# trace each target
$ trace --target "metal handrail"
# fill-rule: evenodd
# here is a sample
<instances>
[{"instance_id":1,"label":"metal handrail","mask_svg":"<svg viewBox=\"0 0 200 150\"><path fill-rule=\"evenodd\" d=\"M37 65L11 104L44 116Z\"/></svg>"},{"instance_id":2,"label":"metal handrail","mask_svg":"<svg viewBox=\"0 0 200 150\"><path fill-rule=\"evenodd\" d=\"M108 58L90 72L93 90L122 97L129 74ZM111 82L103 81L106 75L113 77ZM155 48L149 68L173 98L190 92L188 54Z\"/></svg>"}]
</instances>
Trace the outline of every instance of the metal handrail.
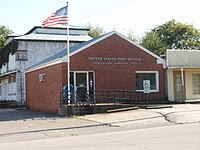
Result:
<instances>
[{"instance_id":1,"label":"metal handrail","mask_svg":"<svg viewBox=\"0 0 200 150\"><path fill-rule=\"evenodd\" d=\"M144 96L142 92L138 92L133 90L104 90L100 91L86 91L86 93L84 93L85 99L83 100L82 101L76 92L70 92L70 99L68 99L68 95L67 92L61 92L61 104L73 104L75 101L79 100L82 102L88 103L88 105L105 102L110 103L144 103L143 100L144 100ZM69 102L70 100L70 103Z\"/></svg>"}]
</instances>

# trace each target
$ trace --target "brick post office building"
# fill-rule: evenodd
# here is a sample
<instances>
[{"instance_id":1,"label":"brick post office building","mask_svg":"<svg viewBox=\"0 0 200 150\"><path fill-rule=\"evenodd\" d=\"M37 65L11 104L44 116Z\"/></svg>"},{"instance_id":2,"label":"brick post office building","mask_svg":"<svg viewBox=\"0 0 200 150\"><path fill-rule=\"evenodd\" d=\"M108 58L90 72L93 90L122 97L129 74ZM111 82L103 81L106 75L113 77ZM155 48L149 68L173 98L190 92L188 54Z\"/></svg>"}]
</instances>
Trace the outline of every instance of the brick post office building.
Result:
<instances>
[{"instance_id":1,"label":"brick post office building","mask_svg":"<svg viewBox=\"0 0 200 150\"><path fill-rule=\"evenodd\" d=\"M70 48L70 81L73 86L75 91L79 92L85 88L88 92L94 91L113 90L133 90L137 92L143 92L143 79L150 80L151 88L151 100L164 100L164 88L163 65L163 60L153 53L141 46L136 44L119 33L114 31ZM27 89L26 103L30 109L35 110L55 113L59 113L60 99L60 93L64 85L67 84L67 51L63 50L55 55L46 59L30 68L26 72L26 91Z\"/></svg>"}]
</instances>

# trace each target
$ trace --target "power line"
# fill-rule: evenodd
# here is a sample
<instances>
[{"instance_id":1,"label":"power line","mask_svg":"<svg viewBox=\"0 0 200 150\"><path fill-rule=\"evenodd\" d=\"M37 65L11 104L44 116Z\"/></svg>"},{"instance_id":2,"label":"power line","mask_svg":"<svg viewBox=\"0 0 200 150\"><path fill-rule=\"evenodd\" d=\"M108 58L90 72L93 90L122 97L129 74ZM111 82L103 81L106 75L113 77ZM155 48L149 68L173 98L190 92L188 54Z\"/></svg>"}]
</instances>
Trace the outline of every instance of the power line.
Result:
<instances>
[{"instance_id":1,"label":"power line","mask_svg":"<svg viewBox=\"0 0 200 150\"><path fill-rule=\"evenodd\" d=\"M85 16L80 18L73 21L71 22L74 23L78 21L83 20L86 18L90 18L98 16L100 14L104 14L112 10L125 5L130 4L128 3L132 2L136 0L127 0L125 1L124 1L113 6L110 6L106 8L102 9L99 10L93 13L90 14L92 15Z\"/></svg>"},{"instance_id":2,"label":"power line","mask_svg":"<svg viewBox=\"0 0 200 150\"><path fill-rule=\"evenodd\" d=\"M180 62L181 60L183 64L187 66L192 67L184 61L179 55L177 52L178 51L174 51L177 56L180 60Z\"/></svg>"},{"instance_id":3,"label":"power line","mask_svg":"<svg viewBox=\"0 0 200 150\"><path fill-rule=\"evenodd\" d=\"M158 18L160 19L158 19L151 24L154 24L161 20L161 18L162 20L164 16L165 17L167 15L173 10L178 7L179 4L183 1L185 0L179 0L176 4L169 9L164 13L163 13L161 17Z\"/></svg>"}]
</instances>

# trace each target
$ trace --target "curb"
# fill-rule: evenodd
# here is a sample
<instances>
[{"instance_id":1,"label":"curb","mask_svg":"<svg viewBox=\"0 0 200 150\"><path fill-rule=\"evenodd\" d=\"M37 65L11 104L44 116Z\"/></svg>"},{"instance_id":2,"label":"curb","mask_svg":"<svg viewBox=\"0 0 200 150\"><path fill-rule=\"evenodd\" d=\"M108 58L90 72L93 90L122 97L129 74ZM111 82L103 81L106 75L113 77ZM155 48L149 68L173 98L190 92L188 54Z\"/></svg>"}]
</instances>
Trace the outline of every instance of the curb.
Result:
<instances>
[{"instance_id":1,"label":"curb","mask_svg":"<svg viewBox=\"0 0 200 150\"><path fill-rule=\"evenodd\" d=\"M137 107L130 107L126 108L114 109L107 110L107 113L111 113L124 111L135 110L139 108Z\"/></svg>"},{"instance_id":2,"label":"curb","mask_svg":"<svg viewBox=\"0 0 200 150\"><path fill-rule=\"evenodd\" d=\"M173 108L173 106L171 105L154 105L150 106L146 106L145 109L158 109L169 108Z\"/></svg>"}]
</instances>

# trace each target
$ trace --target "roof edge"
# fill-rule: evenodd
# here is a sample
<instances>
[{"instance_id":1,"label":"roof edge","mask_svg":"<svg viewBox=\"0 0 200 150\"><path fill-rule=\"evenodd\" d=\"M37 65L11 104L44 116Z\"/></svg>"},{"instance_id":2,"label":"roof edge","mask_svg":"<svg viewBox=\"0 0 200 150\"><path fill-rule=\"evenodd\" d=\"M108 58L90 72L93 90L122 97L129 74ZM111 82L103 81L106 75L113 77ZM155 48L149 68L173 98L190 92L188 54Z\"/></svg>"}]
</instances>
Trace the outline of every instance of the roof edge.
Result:
<instances>
[{"instance_id":1,"label":"roof edge","mask_svg":"<svg viewBox=\"0 0 200 150\"><path fill-rule=\"evenodd\" d=\"M129 39L125 36L118 32L115 33L121 37L134 45L147 53L160 60L161 61L163 61L163 59L149 50L142 46L136 43Z\"/></svg>"},{"instance_id":2,"label":"roof edge","mask_svg":"<svg viewBox=\"0 0 200 150\"><path fill-rule=\"evenodd\" d=\"M33 28L28 31L28 32L23 35L26 35L32 33L35 29L39 28L50 29L67 29L67 26L66 28L64 27L45 27L45 28L41 26L34 26ZM77 27L76 29L75 25L73 28L73 26L69 26L69 29L84 30L90 31L89 30L91 29L87 28L83 28L79 27L80 28Z\"/></svg>"},{"instance_id":3,"label":"roof edge","mask_svg":"<svg viewBox=\"0 0 200 150\"><path fill-rule=\"evenodd\" d=\"M200 48L199 50L197 49L190 49L192 50L188 49L167 49L167 51L180 51L184 52L182 51L187 52L188 51L195 52L198 51L196 52L200 52Z\"/></svg>"},{"instance_id":4,"label":"roof edge","mask_svg":"<svg viewBox=\"0 0 200 150\"><path fill-rule=\"evenodd\" d=\"M33 67L27 69L25 72L26 73L32 72L37 70L42 69L46 67L52 66L58 64L62 63L63 61L62 62L61 58L57 58L59 59L56 59L46 63Z\"/></svg>"},{"instance_id":5,"label":"roof edge","mask_svg":"<svg viewBox=\"0 0 200 150\"><path fill-rule=\"evenodd\" d=\"M75 55L77 53L95 44L99 42L100 41L101 41L110 36L116 33L114 32L116 31L111 31L113 32L110 32L106 34L102 35L103 36L99 38L97 37L99 39L97 39L94 41L80 48L74 52L70 53L69 57L70 56ZM63 56L66 57L68 56Z\"/></svg>"},{"instance_id":6,"label":"roof edge","mask_svg":"<svg viewBox=\"0 0 200 150\"><path fill-rule=\"evenodd\" d=\"M138 44L129 39L123 35L116 31L112 31L108 33L103 36L97 40L96 40L89 44L83 47L82 47L78 50L70 54L70 56L71 56L83 50L84 49L85 49L93 45L102 40L103 40L108 37L115 34L119 36L125 40L129 42L142 50L149 54L157 59L157 64L162 64L164 63L163 59L149 50ZM68 56L63 56L66 57Z\"/></svg>"},{"instance_id":7,"label":"roof edge","mask_svg":"<svg viewBox=\"0 0 200 150\"><path fill-rule=\"evenodd\" d=\"M86 45L81 47L75 51L70 53L69 56L70 57L89 47L105 39L110 36L115 34L119 36L125 40L129 42L139 48L152 56L157 59L157 64L162 64L164 63L163 59L150 51L143 47L138 44L135 43L123 35L115 31L112 31L110 32L99 37L98 36L96 40L92 39L90 40L95 40L90 43ZM63 62L67 62L63 60L67 60L68 55L64 55L66 56L61 57L58 59L53 60L48 62L44 64L38 65L40 66L35 66L34 69L35 70L39 69L44 67L53 65L57 61L59 61L59 63Z\"/></svg>"}]
</instances>

